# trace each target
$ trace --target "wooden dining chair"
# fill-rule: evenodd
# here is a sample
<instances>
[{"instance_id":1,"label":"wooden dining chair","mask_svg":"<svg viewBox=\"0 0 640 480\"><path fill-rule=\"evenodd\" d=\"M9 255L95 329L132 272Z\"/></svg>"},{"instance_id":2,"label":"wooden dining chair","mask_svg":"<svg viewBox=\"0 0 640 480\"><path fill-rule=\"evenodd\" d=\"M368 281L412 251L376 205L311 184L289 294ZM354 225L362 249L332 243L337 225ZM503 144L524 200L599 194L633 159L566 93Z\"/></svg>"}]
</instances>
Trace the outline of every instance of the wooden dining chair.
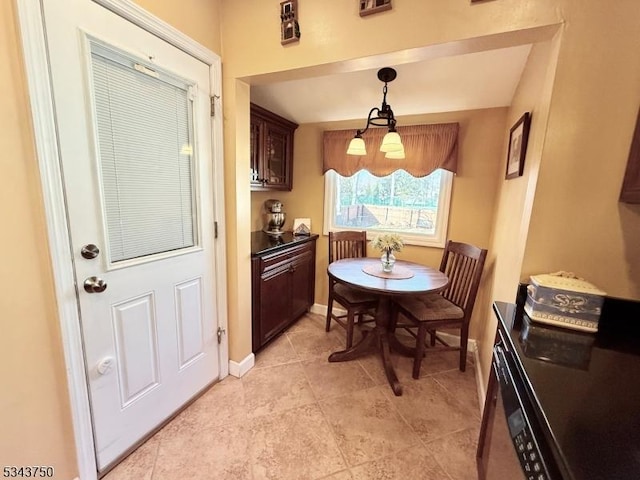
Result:
<instances>
[{"instance_id":1,"label":"wooden dining chair","mask_svg":"<svg viewBox=\"0 0 640 480\"><path fill-rule=\"evenodd\" d=\"M450 282L444 291L420 296L403 298L395 301L392 310L391 329L404 328L416 338L416 344L413 368L413 378L419 378L421 363L425 353L426 334L430 333L430 344L433 348L438 341L443 347L436 350L460 350L460 370L465 372L469 327L470 319L477 294L486 257L488 251L472 245L449 240L446 245L441 262L440 271L446 274ZM437 329L460 328L460 346L451 346L437 335ZM406 318L410 323L398 323L399 314ZM412 330L417 328L417 333Z\"/></svg>"},{"instance_id":2,"label":"wooden dining chair","mask_svg":"<svg viewBox=\"0 0 640 480\"><path fill-rule=\"evenodd\" d=\"M332 319L346 330L346 349L351 348L353 341L353 333L356 314L359 324L372 319L377 303L377 297L348 287L329 278L329 289L326 322L326 331L329 333ZM329 263L346 258L358 258L366 256L366 231L342 231L340 232L329 232ZM334 301L346 309L346 314L334 314L333 309Z\"/></svg>"}]
</instances>

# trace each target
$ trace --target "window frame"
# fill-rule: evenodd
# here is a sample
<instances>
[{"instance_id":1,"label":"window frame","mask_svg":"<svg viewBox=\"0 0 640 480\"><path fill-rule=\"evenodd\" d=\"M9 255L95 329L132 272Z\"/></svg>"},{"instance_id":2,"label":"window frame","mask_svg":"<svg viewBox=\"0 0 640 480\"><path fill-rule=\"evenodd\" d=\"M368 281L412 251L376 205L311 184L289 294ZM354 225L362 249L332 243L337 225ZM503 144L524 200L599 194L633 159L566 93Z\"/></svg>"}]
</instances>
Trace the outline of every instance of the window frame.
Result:
<instances>
[{"instance_id":1,"label":"window frame","mask_svg":"<svg viewBox=\"0 0 640 480\"><path fill-rule=\"evenodd\" d=\"M402 237L405 244L430 247L444 248L447 238L448 226L451 209L451 199L453 187L453 180L454 176L453 172L442 170L439 201L438 205L437 214L438 220L434 234L430 235L422 234L410 233L402 231L397 231ZM330 231L341 231L354 230L354 227L338 227L333 223L335 208L336 189L337 185L338 175L334 170L330 170L324 173L324 203L323 226L323 234L328 235ZM368 228L360 228L367 231L367 239L370 240L376 235L380 233L388 233L388 230L383 230Z\"/></svg>"}]
</instances>

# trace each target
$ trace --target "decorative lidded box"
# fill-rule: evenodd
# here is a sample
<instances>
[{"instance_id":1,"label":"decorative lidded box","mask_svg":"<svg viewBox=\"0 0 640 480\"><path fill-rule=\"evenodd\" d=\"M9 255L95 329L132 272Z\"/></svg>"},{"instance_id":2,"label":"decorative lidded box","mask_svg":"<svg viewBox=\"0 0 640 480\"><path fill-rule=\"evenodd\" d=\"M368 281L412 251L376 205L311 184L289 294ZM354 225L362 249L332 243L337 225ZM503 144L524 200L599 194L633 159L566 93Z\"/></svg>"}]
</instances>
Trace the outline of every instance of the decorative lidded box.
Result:
<instances>
[{"instance_id":1,"label":"decorative lidded box","mask_svg":"<svg viewBox=\"0 0 640 480\"><path fill-rule=\"evenodd\" d=\"M568 272L559 272L555 273L531 276L531 283L527 288L527 297L524 309L532 321L589 332L596 332L598 328L598 323L606 293L590 283Z\"/></svg>"}]
</instances>

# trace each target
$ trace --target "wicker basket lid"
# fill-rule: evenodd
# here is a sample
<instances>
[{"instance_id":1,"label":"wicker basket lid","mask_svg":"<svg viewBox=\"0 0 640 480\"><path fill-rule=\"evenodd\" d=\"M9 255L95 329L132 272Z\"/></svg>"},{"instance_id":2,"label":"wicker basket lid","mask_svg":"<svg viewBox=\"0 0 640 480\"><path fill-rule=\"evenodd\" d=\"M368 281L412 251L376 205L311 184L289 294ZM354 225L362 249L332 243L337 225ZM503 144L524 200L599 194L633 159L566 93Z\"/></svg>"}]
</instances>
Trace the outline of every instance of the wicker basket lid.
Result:
<instances>
[{"instance_id":1,"label":"wicker basket lid","mask_svg":"<svg viewBox=\"0 0 640 480\"><path fill-rule=\"evenodd\" d=\"M571 272L560 271L555 273L534 275L530 277L533 284L537 286L550 288L574 292L601 296L605 296L606 293L594 285L577 276Z\"/></svg>"}]
</instances>

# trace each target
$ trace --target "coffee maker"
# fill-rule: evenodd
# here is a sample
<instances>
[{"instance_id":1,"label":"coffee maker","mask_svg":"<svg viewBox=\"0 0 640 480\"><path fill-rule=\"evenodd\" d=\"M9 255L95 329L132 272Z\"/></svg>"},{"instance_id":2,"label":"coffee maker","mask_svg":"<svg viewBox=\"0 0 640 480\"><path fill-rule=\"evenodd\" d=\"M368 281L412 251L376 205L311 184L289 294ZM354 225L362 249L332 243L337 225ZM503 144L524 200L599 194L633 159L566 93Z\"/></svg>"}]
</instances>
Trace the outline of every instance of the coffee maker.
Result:
<instances>
[{"instance_id":1,"label":"coffee maker","mask_svg":"<svg viewBox=\"0 0 640 480\"><path fill-rule=\"evenodd\" d=\"M279 200L273 199L268 199L264 204L266 213L264 215L264 227L263 231L269 235L278 236L282 235L283 231L281 229L284 225L286 216L282 209L283 205Z\"/></svg>"}]
</instances>

